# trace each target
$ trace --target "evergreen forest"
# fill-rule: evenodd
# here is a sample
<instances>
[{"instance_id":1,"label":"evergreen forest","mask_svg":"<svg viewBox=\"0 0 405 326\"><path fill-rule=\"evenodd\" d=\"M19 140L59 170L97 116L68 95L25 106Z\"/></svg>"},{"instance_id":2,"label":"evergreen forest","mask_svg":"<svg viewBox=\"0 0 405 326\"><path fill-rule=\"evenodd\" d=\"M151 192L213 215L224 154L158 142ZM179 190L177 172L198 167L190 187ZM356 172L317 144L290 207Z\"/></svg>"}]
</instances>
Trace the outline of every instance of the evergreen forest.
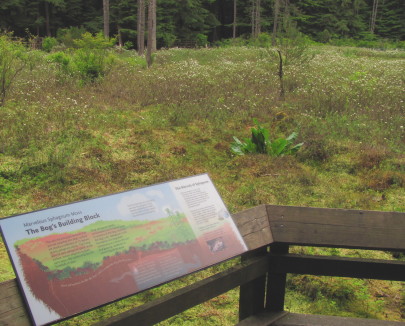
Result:
<instances>
[{"instance_id":1,"label":"evergreen forest","mask_svg":"<svg viewBox=\"0 0 405 326\"><path fill-rule=\"evenodd\" d=\"M145 37L140 25L145 24L142 14L146 15L151 3L155 4L156 32L157 48L179 46L192 42L196 44L209 42L214 43L222 40L239 37L246 38L265 32L274 34L283 29L286 21L292 22L299 31L316 41L325 43L335 40L343 39L366 40L385 39L393 41L405 41L405 4L403 0L250 0L93 0L2 0L0 4L0 30L11 31L18 37L36 36L43 37L62 37L69 31L81 34L85 32L95 33L104 30L104 35L115 38L120 45L126 44L127 48L136 48L138 34Z\"/></svg>"}]
</instances>

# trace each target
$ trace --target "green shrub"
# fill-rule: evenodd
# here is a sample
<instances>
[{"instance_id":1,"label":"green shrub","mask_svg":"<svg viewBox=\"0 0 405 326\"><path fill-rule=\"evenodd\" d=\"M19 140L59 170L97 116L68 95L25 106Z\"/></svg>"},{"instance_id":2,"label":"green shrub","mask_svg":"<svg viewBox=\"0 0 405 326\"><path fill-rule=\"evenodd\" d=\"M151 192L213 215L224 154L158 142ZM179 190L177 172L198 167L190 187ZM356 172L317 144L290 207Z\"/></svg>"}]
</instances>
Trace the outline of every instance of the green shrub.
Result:
<instances>
[{"instance_id":1,"label":"green shrub","mask_svg":"<svg viewBox=\"0 0 405 326\"><path fill-rule=\"evenodd\" d=\"M231 150L234 154L238 155L242 155L250 153L255 153L268 154L277 157L286 155L290 155L296 153L301 147L304 143L301 143L294 145L293 144L298 135L295 131L286 138L278 138L271 141L269 137L269 131L261 126L255 118L254 120L256 127L251 127L251 138L245 138L244 142L239 140L238 138L234 136L234 141L231 145Z\"/></svg>"},{"instance_id":2,"label":"green shrub","mask_svg":"<svg viewBox=\"0 0 405 326\"><path fill-rule=\"evenodd\" d=\"M59 77L63 79L65 77L79 76L81 85L90 82L94 82L105 75L112 65L114 61L114 56L109 54L104 51L100 50L78 49L71 54L71 55L64 52L57 52L52 54L47 57L50 62L55 62L58 66L60 75Z\"/></svg>"},{"instance_id":3,"label":"green shrub","mask_svg":"<svg viewBox=\"0 0 405 326\"><path fill-rule=\"evenodd\" d=\"M164 33L160 35L161 40L162 39L164 46L169 48L173 46L177 40L177 38L174 34L170 33Z\"/></svg>"},{"instance_id":4,"label":"green shrub","mask_svg":"<svg viewBox=\"0 0 405 326\"><path fill-rule=\"evenodd\" d=\"M63 70L67 72L71 61L71 57L67 54L64 52L56 52L54 53L49 55L47 58L50 62L58 63L62 69Z\"/></svg>"},{"instance_id":5,"label":"green shrub","mask_svg":"<svg viewBox=\"0 0 405 326\"><path fill-rule=\"evenodd\" d=\"M257 37L250 40L249 43L250 44L254 46L263 47L265 48L273 46L272 45L272 40L271 36L267 33L260 33Z\"/></svg>"},{"instance_id":6,"label":"green shrub","mask_svg":"<svg viewBox=\"0 0 405 326\"><path fill-rule=\"evenodd\" d=\"M103 75L104 67L104 56L96 53L96 52L87 51L83 49L78 49L73 57L74 63L77 69L83 80L94 81L99 77Z\"/></svg>"},{"instance_id":7,"label":"green shrub","mask_svg":"<svg viewBox=\"0 0 405 326\"><path fill-rule=\"evenodd\" d=\"M283 65L296 64L301 66L307 63L315 56L310 50L311 41L308 37L292 27L285 34L276 39L276 46L277 52L279 51L283 57Z\"/></svg>"},{"instance_id":8,"label":"green shrub","mask_svg":"<svg viewBox=\"0 0 405 326\"><path fill-rule=\"evenodd\" d=\"M70 55L65 52L56 52L47 56L47 60L52 63L54 63L57 65L58 69L57 75L60 81L62 81L67 77L71 77L76 73L72 64L72 59L71 55Z\"/></svg>"},{"instance_id":9,"label":"green shrub","mask_svg":"<svg viewBox=\"0 0 405 326\"><path fill-rule=\"evenodd\" d=\"M57 42L56 38L51 37L47 37L43 39L42 45L42 49L47 52L51 52L53 48L57 45L58 45L58 40Z\"/></svg>"},{"instance_id":10,"label":"green shrub","mask_svg":"<svg viewBox=\"0 0 405 326\"><path fill-rule=\"evenodd\" d=\"M332 34L326 29L325 29L322 31L317 33L316 38L315 37L316 41L317 41L321 43L327 43L331 40Z\"/></svg>"},{"instance_id":11,"label":"green shrub","mask_svg":"<svg viewBox=\"0 0 405 326\"><path fill-rule=\"evenodd\" d=\"M114 60L113 56L108 54L107 49L112 47L117 40L113 39L107 40L101 32L94 35L90 33L84 33L81 39L75 40L74 43L79 49L73 54L73 62L77 71L81 77L82 83L93 82L100 77L104 76Z\"/></svg>"},{"instance_id":12,"label":"green shrub","mask_svg":"<svg viewBox=\"0 0 405 326\"><path fill-rule=\"evenodd\" d=\"M376 35L368 33L362 33L359 38L355 39L349 38L338 38L332 37L329 44L337 46L345 46L363 48L378 49L382 50L405 49L405 41L395 41L382 38L378 38Z\"/></svg>"},{"instance_id":13,"label":"green shrub","mask_svg":"<svg viewBox=\"0 0 405 326\"><path fill-rule=\"evenodd\" d=\"M11 40L11 34L6 34L4 35L0 35L0 107L5 103L6 95L13 83L15 79L29 63L29 56L27 51L20 41Z\"/></svg>"},{"instance_id":14,"label":"green shrub","mask_svg":"<svg viewBox=\"0 0 405 326\"><path fill-rule=\"evenodd\" d=\"M214 45L218 47L226 47L245 46L249 44L250 44L250 40L240 37L236 38L226 39L215 41Z\"/></svg>"},{"instance_id":15,"label":"green shrub","mask_svg":"<svg viewBox=\"0 0 405 326\"><path fill-rule=\"evenodd\" d=\"M124 44L124 49L129 50L134 49L134 43L130 41L126 41Z\"/></svg>"},{"instance_id":16,"label":"green shrub","mask_svg":"<svg viewBox=\"0 0 405 326\"><path fill-rule=\"evenodd\" d=\"M86 34L86 29L82 27L71 27L69 28L59 29L57 32L57 39L60 43L64 44L67 48L71 48L75 47L74 41L80 39L85 32Z\"/></svg>"},{"instance_id":17,"label":"green shrub","mask_svg":"<svg viewBox=\"0 0 405 326\"><path fill-rule=\"evenodd\" d=\"M87 32L83 34L82 34L80 39L75 40L73 41L75 46L76 47L82 49L95 49L104 50L110 48L112 48L116 42L115 38L109 39L111 40L106 39L102 33L101 32L94 35L88 32Z\"/></svg>"},{"instance_id":18,"label":"green shrub","mask_svg":"<svg viewBox=\"0 0 405 326\"><path fill-rule=\"evenodd\" d=\"M113 62L115 57L106 50L114 45L115 40L106 40L102 34L100 33L93 35L89 33L84 33L81 39L74 40L74 45L79 48L71 51L71 55L64 52L57 52L48 56L48 60L57 63L60 69L61 77L77 75L80 77L80 83L84 84L95 81L106 74Z\"/></svg>"},{"instance_id":19,"label":"green shrub","mask_svg":"<svg viewBox=\"0 0 405 326\"><path fill-rule=\"evenodd\" d=\"M208 37L206 35L202 34L197 34L196 37L196 43L197 47L206 47L208 44Z\"/></svg>"},{"instance_id":20,"label":"green shrub","mask_svg":"<svg viewBox=\"0 0 405 326\"><path fill-rule=\"evenodd\" d=\"M114 61L114 56L107 53L101 50L78 49L73 56L73 63L75 66L75 68L81 77L81 81L84 83L96 81L99 78L105 76L105 75L112 65Z\"/></svg>"}]
</instances>

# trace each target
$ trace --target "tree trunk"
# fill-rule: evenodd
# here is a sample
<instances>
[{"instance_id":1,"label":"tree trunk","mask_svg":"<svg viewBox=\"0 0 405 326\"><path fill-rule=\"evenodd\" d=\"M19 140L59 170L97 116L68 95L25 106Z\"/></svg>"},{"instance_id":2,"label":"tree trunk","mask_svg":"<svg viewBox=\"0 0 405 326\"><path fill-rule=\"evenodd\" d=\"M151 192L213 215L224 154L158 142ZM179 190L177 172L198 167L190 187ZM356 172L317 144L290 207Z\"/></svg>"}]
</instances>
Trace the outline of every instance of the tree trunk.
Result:
<instances>
[{"instance_id":1,"label":"tree trunk","mask_svg":"<svg viewBox=\"0 0 405 326\"><path fill-rule=\"evenodd\" d=\"M372 13L371 17L370 26L370 32L373 33L374 33L376 21L378 5L378 0L374 0L373 3Z\"/></svg>"},{"instance_id":2,"label":"tree trunk","mask_svg":"<svg viewBox=\"0 0 405 326\"><path fill-rule=\"evenodd\" d=\"M109 0L103 0L103 17L104 31L104 35L106 39L109 39L109 33L110 35L109 26Z\"/></svg>"},{"instance_id":3,"label":"tree trunk","mask_svg":"<svg viewBox=\"0 0 405 326\"><path fill-rule=\"evenodd\" d=\"M118 38L118 42L120 49L124 46L123 45L122 34L120 25L117 25Z\"/></svg>"},{"instance_id":4,"label":"tree trunk","mask_svg":"<svg viewBox=\"0 0 405 326\"><path fill-rule=\"evenodd\" d=\"M276 41L278 26L279 17L280 7L280 0L275 0L274 5L274 17L273 28L272 43L273 47L275 45Z\"/></svg>"},{"instance_id":5,"label":"tree trunk","mask_svg":"<svg viewBox=\"0 0 405 326\"><path fill-rule=\"evenodd\" d=\"M291 26L290 11L290 4L289 0L284 0L283 7L283 22L284 26L283 27L284 31L289 31Z\"/></svg>"},{"instance_id":6,"label":"tree trunk","mask_svg":"<svg viewBox=\"0 0 405 326\"><path fill-rule=\"evenodd\" d=\"M147 48L147 54L146 58L148 67L152 66L152 53L154 50L153 48L156 43L155 35L154 31L156 24L156 11L154 10L155 4L155 0L149 0L148 7L148 27Z\"/></svg>"},{"instance_id":7,"label":"tree trunk","mask_svg":"<svg viewBox=\"0 0 405 326\"><path fill-rule=\"evenodd\" d=\"M235 40L236 36L236 32L237 18L237 0L234 0L233 3L233 37Z\"/></svg>"},{"instance_id":8,"label":"tree trunk","mask_svg":"<svg viewBox=\"0 0 405 326\"><path fill-rule=\"evenodd\" d=\"M260 34L261 30L261 0L253 0L252 7L252 37L255 38Z\"/></svg>"},{"instance_id":9,"label":"tree trunk","mask_svg":"<svg viewBox=\"0 0 405 326\"><path fill-rule=\"evenodd\" d=\"M261 0L257 0L256 5L256 37L261 33Z\"/></svg>"},{"instance_id":10,"label":"tree trunk","mask_svg":"<svg viewBox=\"0 0 405 326\"><path fill-rule=\"evenodd\" d=\"M255 25L256 27L255 18L256 18L255 11L256 7L255 4L256 4L255 0L252 0L252 4L251 21L251 28L252 26L251 37L254 38L255 36Z\"/></svg>"},{"instance_id":11,"label":"tree trunk","mask_svg":"<svg viewBox=\"0 0 405 326\"><path fill-rule=\"evenodd\" d=\"M156 4L156 0L151 0L152 4L152 8L151 6L152 12L152 48L152 52L155 52L157 49L156 34L157 26L156 17L156 9L157 5Z\"/></svg>"},{"instance_id":12,"label":"tree trunk","mask_svg":"<svg viewBox=\"0 0 405 326\"><path fill-rule=\"evenodd\" d=\"M138 6L137 19L137 48L139 56L144 54L145 44L145 4L144 0L138 0L137 2Z\"/></svg>"},{"instance_id":13,"label":"tree trunk","mask_svg":"<svg viewBox=\"0 0 405 326\"><path fill-rule=\"evenodd\" d=\"M50 14L49 7L50 5L46 0L44 4L45 6L45 15L46 31L46 35L49 37L51 37L50 22Z\"/></svg>"},{"instance_id":14,"label":"tree trunk","mask_svg":"<svg viewBox=\"0 0 405 326\"><path fill-rule=\"evenodd\" d=\"M40 27L38 23L35 23L36 27L36 36L39 37L40 35ZM40 21L41 16L40 13L40 7L38 4L37 11L37 21Z\"/></svg>"}]
</instances>

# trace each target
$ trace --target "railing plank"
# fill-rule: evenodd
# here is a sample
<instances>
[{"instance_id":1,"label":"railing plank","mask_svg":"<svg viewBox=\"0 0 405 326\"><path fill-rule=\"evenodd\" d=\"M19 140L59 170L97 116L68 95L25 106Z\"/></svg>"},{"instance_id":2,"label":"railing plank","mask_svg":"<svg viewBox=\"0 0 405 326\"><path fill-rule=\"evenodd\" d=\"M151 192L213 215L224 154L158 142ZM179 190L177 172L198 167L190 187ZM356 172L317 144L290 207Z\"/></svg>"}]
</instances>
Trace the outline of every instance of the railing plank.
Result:
<instances>
[{"instance_id":1,"label":"railing plank","mask_svg":"<svg viewBox=\"0 0 405 326\"><path fill-rule=\"evenodd\" d=\"M401 251L405 251L405 213L337 209L315 208L267 205L267 210L272 234L275 242L279 242L300 245L323 246L356 248Z\"/></svg>"},{"instance_id":2,"label":"railing plank","mask_svg":"<svg viewBox=\"0 0 405 326\"><path fill-rule=\"evenodd\" d=\"M95 326L131 326L135 325L140 326L144 325L149 326L173 316L219 295L240 285L255 279L266 273L268 269L268 259L265 255L264 257L254 259L241 265L236 266L230 269L198 282L155 300L95 324Z\"/></svg>"},{"instance_id":3,"label":"railing plank","mask_svg":"<svg viewBox=\"0 0 405 326\"><path fill-rule=\"evenodd\" d=\"M280 319L284 317L289 313L285 311L272 312L266 311L263 312L253 316L251 316L239 322L236 326L267 326L272 325L278 321Z\"/></svg>"},{"instance_id":4,"label":"railing plank","mask_svg":"<svg viewBox=\"0 0 405 326\"><path fill-rule=\"evenodd\" d=\"M270 255L270 261L269 266L271 273L285 273L304 274L330 276L361 278L400 281L405 281L405 261L395 261L341 257L321 256L290 255Z\"/></svg>"},{"instance_id":5,"label":"railing plank","mask_svg":"<svg viewBox=\"0 0 405 326\"><path fill-rule=\"evenodd\" d=\"M16 279L15 279L0 283L0 326L27 326L31 325L30 320L21 295L19 289Z\"/></svg>"},{"instance_id":6,"label":"railing plank","mask_svg":"<svg viewBox=\"0 0 405 326\"><path fill-rule=\"evenodd\" d=\"M291 326L314 325L341 326L405 326L405 322L401 322L382 320L377 320L365 318L339 317L335 316L313 315L304 314L288 313L275 321L271 324L266 325L281 326Z\"/></svg>"},{"instance_id":7,"label":"railing plank","mask_svg":"<svg viewBox=\"0 0 405 326\"><path fill-rule=\"evenodd\" d=\"M258 248L269 245L273 242L273 237L270 228L270 226L267 214L266 205L262 205L234 214L233 218L246 244L250 250L258 249Z\"/></svg>"}]
</instances>

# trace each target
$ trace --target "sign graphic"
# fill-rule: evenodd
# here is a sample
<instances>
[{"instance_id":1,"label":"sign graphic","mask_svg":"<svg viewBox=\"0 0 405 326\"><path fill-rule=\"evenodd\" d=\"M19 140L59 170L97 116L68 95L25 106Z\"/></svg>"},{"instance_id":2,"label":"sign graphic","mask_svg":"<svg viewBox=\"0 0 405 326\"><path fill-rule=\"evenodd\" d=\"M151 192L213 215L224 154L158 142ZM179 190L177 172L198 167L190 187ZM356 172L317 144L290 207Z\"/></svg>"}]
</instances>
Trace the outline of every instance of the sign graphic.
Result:
<instances>
[{"instance_id":1,"label":"sign graphic","mask_svg":"<svg viewBox=\"0 0 405 326\"><path fill-rule=\"evenodd\" d=\"M0 220L1 231L17 276L29 307L34 325L45 325L130 295L243 253L247 249L228 211L208 175L205 174L112 195L20 215Z\"/></svg>"}]
</instances>

